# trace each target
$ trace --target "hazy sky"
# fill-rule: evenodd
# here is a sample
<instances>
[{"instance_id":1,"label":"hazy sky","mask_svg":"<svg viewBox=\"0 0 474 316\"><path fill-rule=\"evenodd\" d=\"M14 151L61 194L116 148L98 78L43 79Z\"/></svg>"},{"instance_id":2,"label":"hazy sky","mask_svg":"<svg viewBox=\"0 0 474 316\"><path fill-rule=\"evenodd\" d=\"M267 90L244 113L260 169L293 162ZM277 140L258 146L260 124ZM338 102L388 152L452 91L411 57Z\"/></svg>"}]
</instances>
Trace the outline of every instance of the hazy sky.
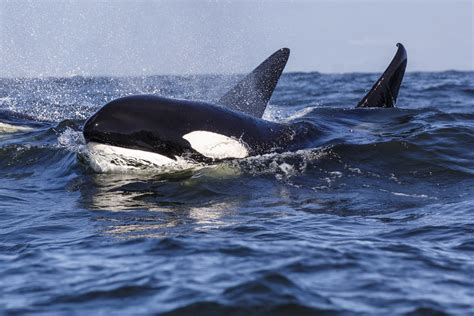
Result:
<instances>
[{"instance_id":1,"label":"hazy sky","mask_svg":"<svg viewBox=\"0 0 474 316\"><path fill-rule=\"evenodd\" d=\"M129 75L215 73L244 73L249 71L280 47L289 47L292 51L286 71L355 72L381 72L394 54L396 41L404 43L408 51L408 71L467 70L474 70L474 0L458 1L454 0L436 1L419 0L405 1L386 0L286 1L205 1L201 0L165 1L104 1L0 0L0 77L11 76Z\"/></svg>"}]
</instances>

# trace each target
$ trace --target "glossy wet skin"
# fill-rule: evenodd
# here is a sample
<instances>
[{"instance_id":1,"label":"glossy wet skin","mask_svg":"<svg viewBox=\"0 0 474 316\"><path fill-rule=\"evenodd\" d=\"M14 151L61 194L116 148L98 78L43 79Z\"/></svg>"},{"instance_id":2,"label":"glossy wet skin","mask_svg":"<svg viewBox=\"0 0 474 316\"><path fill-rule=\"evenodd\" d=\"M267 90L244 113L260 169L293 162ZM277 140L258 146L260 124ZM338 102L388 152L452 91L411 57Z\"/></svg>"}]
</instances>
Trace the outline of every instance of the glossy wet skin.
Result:
<instances>
[{"instance_id":1,"label":"glossy wet skin","mask_svg":"<svg viewBox=\"0 0 474 316\"><path fill-rule=\"evenodd\" d=\"M158 153L171 158L185 154L196 153L182 136L194 131L207 131L216 133L241 140L250 147L250 155L265 153L271 150L285 149L296 141L295 134L301 127L279 124L256 118L207 103L171 99L154 96L144 95L126 97L114 100L103 107L85 123L83 133L87 142L95 142L128 148L148 151Z\"/></svg>"}]
</instances>

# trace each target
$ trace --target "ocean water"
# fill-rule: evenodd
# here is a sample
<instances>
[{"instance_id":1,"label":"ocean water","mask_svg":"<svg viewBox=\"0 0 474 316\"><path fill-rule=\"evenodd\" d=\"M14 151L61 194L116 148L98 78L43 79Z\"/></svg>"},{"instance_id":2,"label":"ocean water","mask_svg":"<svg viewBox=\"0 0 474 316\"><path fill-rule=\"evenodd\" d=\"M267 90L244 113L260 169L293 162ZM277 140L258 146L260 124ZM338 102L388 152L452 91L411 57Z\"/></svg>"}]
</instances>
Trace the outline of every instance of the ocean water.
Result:
<instances>
[{"instance_id":1,"label":"ocean water","mask_svg":"<svg viewBox=\"0 0 474 316\"><path fill-rule=\"evenodd\" d=\"M184 170L131 172L96 173L83 156L84 144L81 132L83 121L108 101L127 94L150 93L189 99L216 100L239 78L232 76L159 76L140 78L82 77L22 79L0 79L0 314L116 315L135 314L194 315L355 315L469 315L474 313L474 72L407 73L395 109L353 109L356 104L377 78L378 74L344 74L288 73L282 77L264 117L275 121L306 121L322 130L322 139L298 151L261 156Z\"/></svg>"}]
</instances>

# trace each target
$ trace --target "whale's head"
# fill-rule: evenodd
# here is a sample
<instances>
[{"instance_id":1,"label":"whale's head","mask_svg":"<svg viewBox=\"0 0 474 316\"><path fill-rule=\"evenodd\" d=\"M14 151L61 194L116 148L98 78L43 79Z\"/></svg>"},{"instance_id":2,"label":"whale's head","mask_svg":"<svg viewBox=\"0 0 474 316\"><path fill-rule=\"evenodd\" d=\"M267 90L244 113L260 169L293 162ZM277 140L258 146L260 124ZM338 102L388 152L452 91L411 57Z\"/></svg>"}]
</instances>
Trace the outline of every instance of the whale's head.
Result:
<instances>
[{"instance_id":1,"label":"whale's head","mask_svg":"<svg viewBox=\"0 0 474 316\"><path fill-rule=\"evenodd\" d=\"M157 138L165 137L178 127L176 123L179 121L182 115L181 107L177 106L173 100L149 95L135 95L116 99L106 104L86 121L83 128L83 132L86 142L92 141L104 143L127 141L127 137L132 137L139 136L146 140L147 134L153 134L153 138ZM174 128L170 129L171 124Z\"/></svg>"},{"instance_id":2,"label":"whale's head","mask_svg":"<svg viewBox=\"0 0 474 316\"><path fill-rule=\"evenodd\" d=\"M182 153L184 147L189 147L186 142L181 136L181 127L179 122L183 121L182 116L182 112L171 100L154 96L149 96L143 95L126 97L114 100L105 105L85 122L83 129L83 134L87 143L91 142L121 147L157 152L166 155L174 155Z\"/></svg>"},{"instance_id":3,"label":"whale's head","mask_svg":"<svg viewBox=\"0 0 474 316\"><path fill-rule=\"evenodd\" d=\"M83 129L83 134L86 142L112 143L118 141L115 139L118 135L121 137L132 132L136 123L132 119L130 109L128 109L119 102L113 101L104 106L88 119L85 123Z\"/></svg>"}]
</instances>

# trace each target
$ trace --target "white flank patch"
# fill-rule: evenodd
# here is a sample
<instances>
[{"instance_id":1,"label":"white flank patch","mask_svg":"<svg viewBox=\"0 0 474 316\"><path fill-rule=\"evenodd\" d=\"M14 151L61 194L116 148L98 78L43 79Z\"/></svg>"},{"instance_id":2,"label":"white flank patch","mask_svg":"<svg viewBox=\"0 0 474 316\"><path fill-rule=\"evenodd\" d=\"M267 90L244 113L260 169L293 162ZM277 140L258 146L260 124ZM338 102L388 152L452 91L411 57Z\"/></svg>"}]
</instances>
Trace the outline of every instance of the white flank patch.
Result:
<instances>
[{"instance_id":1,"label":"white flank patch","mask_svg":"<svg viewBox=\"0 0 474 316\"><path fill-rule=\"evenodd\" d=\"M177 168L177 169L189 167L189 163L187 163L182 159L174 160L160 154L144 151L91 142L87 144L88 151L87 155L91 166L96 172L107 173L125 173L140 170L148 170L163 167Z\"/></svg>"},{"instance_id":2,"label":"white flank patch","mask_svg":"<svg viewBox=\"0 0 474 316\"><path fill-rule=\"evenodd\" d=\"M25 126L13 125L5 123L0 122L0 133L13 133L24 132L28 132L33 130L33 128Z\"/></svg>"},{"instance_id":3,"label":"white flank patch","mask_svg":"<svg viewBox=\"0 0 474 316\"><path fill-rule=\"evenodd\" d=\"M244 158L248 156L248 151L243 143L236 139L212 132L204 131L194 131L183 136L183 138L189 142L192 148L201 154L209 158L215 159L236 158Z\"/></svg>"}]
</instances>

